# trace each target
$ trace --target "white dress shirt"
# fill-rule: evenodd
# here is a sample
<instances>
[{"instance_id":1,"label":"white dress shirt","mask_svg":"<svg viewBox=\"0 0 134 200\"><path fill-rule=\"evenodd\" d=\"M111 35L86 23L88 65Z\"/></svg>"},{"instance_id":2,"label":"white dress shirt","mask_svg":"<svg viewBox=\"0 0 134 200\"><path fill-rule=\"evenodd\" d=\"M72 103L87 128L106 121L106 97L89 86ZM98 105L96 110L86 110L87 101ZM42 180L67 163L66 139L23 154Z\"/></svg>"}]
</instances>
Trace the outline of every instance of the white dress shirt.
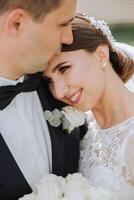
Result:
<instances>
[{"instance_id":1,"label":"white dress shirt","mask_svg":"<svg viewBox=\"0 0 134 200\"><path fill-rule=\"evenodd\" d=\"M33 92L21 93L16 96L12 101L4 110L0 111L0 132L9 148L20 169L30 186L34 191L34 187L44 175L52 172L52 161L51 142L48 128L45 120L43 116L43 111L39 99L38 95L36 91ZM10 80L5 79L0 77L0 86L9 85L15 85L19 82L22 82L24 78L23 77L16 81Z\"/></svg>"}]
</instances>

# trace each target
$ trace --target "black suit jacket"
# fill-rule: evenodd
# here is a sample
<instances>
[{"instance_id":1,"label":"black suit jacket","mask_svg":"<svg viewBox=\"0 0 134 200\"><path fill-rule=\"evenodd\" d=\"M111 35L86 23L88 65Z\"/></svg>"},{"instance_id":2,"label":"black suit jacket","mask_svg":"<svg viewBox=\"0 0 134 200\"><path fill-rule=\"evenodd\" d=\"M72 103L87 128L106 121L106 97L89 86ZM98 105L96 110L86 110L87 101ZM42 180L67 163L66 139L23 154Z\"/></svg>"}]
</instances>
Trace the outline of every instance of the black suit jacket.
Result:
<instances>
[{"instance_id":1,"label":"black suit jacket","mask_svg":"<svg viewBox=\"0 0 134 200\"><path fill-rule=\"evenodd\" d=\"M52 147L52 173L65 177L68 173L72 173L77 172L79 155L79 131L78 129L76 130L71 134L70 135L64 132L61 127L55 128L51 126L48 124L51 139ZM0 200L16 200L24 195L32 192L32 190L26 180L19 168L3 138L1 134L0 135ZM59 109L64 105L53 98L48 90L47 84L46 83L44 79L42 79L39 86L37 90L42 106L43 110L52 110L55 108L59 108Z\"/></svg>"}]
</instances>

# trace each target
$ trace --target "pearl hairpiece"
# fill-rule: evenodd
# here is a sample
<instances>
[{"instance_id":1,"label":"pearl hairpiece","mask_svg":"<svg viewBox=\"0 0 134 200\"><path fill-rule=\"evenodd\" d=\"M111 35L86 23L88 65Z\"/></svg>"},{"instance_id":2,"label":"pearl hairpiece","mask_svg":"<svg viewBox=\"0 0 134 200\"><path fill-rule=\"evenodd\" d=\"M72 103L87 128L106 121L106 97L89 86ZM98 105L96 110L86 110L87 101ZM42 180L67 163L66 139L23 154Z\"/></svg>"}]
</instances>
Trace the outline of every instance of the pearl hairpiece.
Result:
<instances>
[{"instance_id":1,"label":"pearl hairpiece","mask_svg":"<svg viewBox=\"0 0 134 200\"><path fill-rule=\"evenodd\" d=\"M102 31L103 35L105 35L109 41L112 45L113 47L114 45L114 44L116 41L112 35L111 31L110 31L109 27L105 21L101 20L97 20L93 17L90 17L84 14L80 14L81 16L91 23L91 25L92 25L97 29Z\"/></svg>"}]
</instances>

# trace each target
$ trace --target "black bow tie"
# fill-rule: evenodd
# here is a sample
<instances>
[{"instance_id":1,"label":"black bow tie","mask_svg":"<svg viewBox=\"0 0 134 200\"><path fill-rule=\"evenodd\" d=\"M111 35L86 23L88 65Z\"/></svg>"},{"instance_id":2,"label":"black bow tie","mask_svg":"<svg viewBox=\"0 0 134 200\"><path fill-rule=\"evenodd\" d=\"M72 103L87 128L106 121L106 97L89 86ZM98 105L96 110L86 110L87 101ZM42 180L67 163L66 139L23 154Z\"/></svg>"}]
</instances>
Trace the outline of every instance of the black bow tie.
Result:
<instances>
[{"instance_id":1,"label":"black bow tie","mask_svg":"<svg viewBox=\"0 0 134 200\"><path fill-rule=\"evenodd\" d=\"M38 72L40 73L38 73L34 75L30 75L24 82L20 83L16 84L18 85L2 86L0 88L0 110L2 110L11 103L11 102L16 95L22 92L30 92L36 90L39 84L41 77L42 73Z\"/></svg>"}]
</instances>

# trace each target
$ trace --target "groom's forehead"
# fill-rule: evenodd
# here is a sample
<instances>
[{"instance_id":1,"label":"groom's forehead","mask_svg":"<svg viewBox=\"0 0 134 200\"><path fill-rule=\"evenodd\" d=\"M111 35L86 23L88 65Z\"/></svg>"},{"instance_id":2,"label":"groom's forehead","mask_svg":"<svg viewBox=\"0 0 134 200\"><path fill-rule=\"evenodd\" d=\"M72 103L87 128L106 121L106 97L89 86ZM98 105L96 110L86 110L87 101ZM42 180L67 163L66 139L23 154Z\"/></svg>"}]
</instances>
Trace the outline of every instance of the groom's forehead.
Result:
<instances>
[{"instance_id":1,"label":"groom's forehead","mask_svg":"<svg viewBox=\"0 0 134 200\"><path fill-rule=\"evenodd\" d=\"M54 21L58 20L57 23L64 23L62 24L66 25L72 22L75 16L76 12L76 2L78 1L74 0L66 0L62 1L63 3L59 5L61 6L57 7L58 8L51 11L53 12L48 13L44 18L44 20L48 18L49 15L49 19L54 22Z\"/></svg>"}]
</instances>

